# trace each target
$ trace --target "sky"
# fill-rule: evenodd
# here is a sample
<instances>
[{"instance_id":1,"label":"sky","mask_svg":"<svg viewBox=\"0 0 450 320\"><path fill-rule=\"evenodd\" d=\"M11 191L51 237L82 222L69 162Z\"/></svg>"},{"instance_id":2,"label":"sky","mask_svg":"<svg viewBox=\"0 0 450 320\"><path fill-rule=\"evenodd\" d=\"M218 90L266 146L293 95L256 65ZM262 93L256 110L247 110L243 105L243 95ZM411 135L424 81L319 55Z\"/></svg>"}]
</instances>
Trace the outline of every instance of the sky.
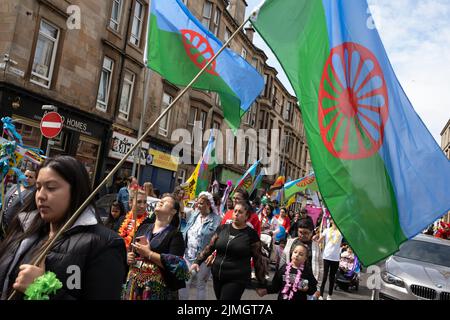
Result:
<instances>
[{"instance_id":1,"label":"sky","mask_svg":"<svg viewBox=\"0 0 450 320\"><path fill-rule=\"evenodd\" d=\"M368 0L369 5L377 28L397 77L416 111L439 145L441 145L441 138L440 134L450 117L450 0ZM293 96L294 92L275 57L259 36L255 33L254 44L263 50L269 58L267 63L279 72L278 77ZM262 0L248 0L247 14L248 16Z\"/></svg>"}]
</instances>

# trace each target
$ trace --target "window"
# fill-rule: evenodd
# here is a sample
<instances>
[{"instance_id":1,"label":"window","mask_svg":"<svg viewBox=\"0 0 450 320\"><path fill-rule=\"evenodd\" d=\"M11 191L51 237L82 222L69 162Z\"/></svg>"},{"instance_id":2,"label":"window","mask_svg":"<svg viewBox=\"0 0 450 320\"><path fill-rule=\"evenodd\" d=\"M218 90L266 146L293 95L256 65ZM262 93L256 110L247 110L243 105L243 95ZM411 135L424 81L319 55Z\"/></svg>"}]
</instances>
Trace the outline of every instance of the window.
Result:
<instances>
[{"instance_id":1,"label":"window","mask_svg":"<svg viewBox=\"0 0 450 320\"><path fill-rule=\"evenodd\" d=\"M212 3L208 1L207 0L204 4L203 11L202 24L209 30L211 18L212 10Z\"/></svg>"},{"instance_id":2,"label":"window","mask_svg":"<svg viewBox=\"0 0 450 320\"><path fill-rule=\"evenodd\" d=\"M265 89L264 94L265 97L268 97L269 93L269 76L268 74L264 74Z\"/></svg>"},{"instance_id":3,"label":"window","mask_svg":"<svg viewBox=\"0 0 450 320\"><path fill-rule=\"evenodd\" d=\"M221 12L220 10L216 9L214 17L213 26L213 32L215 36L218 36L220 26Z\"/></svg>"},{"instance_id":4,"label":"window","mask_svg":"<svg viewBox=\"0 0 450 320\"><path fill-rule=\"evenodd\" d=\"M244 48L242 48L241 56L245 59L247 58L247 50Z\"/></svg>"},{"instance_id":5,"label":"window","mask_svg":"<svg viewBox=\"0 0 450 320\"><path fill-rule=\"evenodd\" d=\"M114 63L111 59L105 56L103 62L102 72L101 74L98 92L97 103L97 108L105 112L107 109L109 95L112 75Z\"/></svg>"},{"instance_id":6,"label":"window","mask_svg":"<svg viewBox=\"0 0 450 320\"><path fill-rule=\"evenodd\" d=\"M120 20L121 20L122 4L122 0L113 0L112 6L112 10L111 15L109 26L113 29L117 31L119 30Z\"/></svg>"},{"instance_id":7,"label":"window","mask_svg":"<svg viewBox=\"0 0 450 320\"><path fill-rule=\"evenodd\" d=\"M231 36L232 33L231 32L227 27L224 34L224 43L226 43ZM230 48L231 46L231 42L230 42L227 47Z\"/></svg>"},{"instance_id":8,"label":"window","mask_svg":"<svg viewBox=\"0 0 450 320\"><path fill-rule=\"evenodd\" d=\"M138 1L136 1L133 20L131 32L130 42L135 45L139 46L141 35L144 16L144 7L142 3Z\"/></svg>"},{"instance_id":9,"label":"window","mask_svg":"<svg viewBox=\"0 0 450 320\"><path fill-rule=\"evenodd\" d=\"M220 131L220 123L216 121L214 121L213 124L213 129L216 129Z\"/></svg>"},{"instance_id":10,"label":"window","mask_svg":"<svg viewBox=\"0 0 450 320\"><path fill-rule=\"evenodd\" d=\"M205 111L201 111L201 116L200 120L202 125L202 129L206 128L206 124L207 114Z\"/></svg>"},{"instance_id":11,"label":"window","mask_svg":"<svg viewBox=\"0 0 450 320\"><path fill-rule=\"evenodd\" d=\"M134 74L126 70L123 82L120 102L119 111L119 117L125 120L128 120L129 116L131 101L133 93L134 86L135 76Z\"/></svg>"},{"instance_id":12,"label":"window","mask_svg":"<svg viewBox=\"0 0 450 320\"><path fill-rule=\"evenodd\" d=\"M179 172L177 180L178 184L182 184L185 183L186 175L186 170L184 169L180 169Z\"/></svg>"},{"instance_id":13,"label":"window","mask_svg":"<svg viewBox=\"0 0 450 320\"><path fill-rule=\"evenodd\" d=\"M38 39L36 45L30 81L41 86L48 88L50 87L54 65L58 42L59 34L59 29L50 24L44 20L41 19Z\"/></svg>"},{"instance_id":14,"label":"window","mask_svg":"<svg viewBox=\"0 0 450 320\"><path fill-rule=\"evenodd\" d=\"M168 134L168 129L170 120L170 116L171 112L170 111L160 120L159 129L159 134L166 137ZM163 112L170 104L173 100L173 97L169 95L166 93L163 94L162 108L161 112Z\"/></svg>"},{"instance_id":15,"label":"window","mask_svg":"<svg viewBox=\"0 0 450 320\"><path fill-rule=\"evenodd\" d=\"M197 109L193 107L191 107L189 117L188 125L192 125L192 127L195 123L197 116Z\"/></svg>"}]
</instances>

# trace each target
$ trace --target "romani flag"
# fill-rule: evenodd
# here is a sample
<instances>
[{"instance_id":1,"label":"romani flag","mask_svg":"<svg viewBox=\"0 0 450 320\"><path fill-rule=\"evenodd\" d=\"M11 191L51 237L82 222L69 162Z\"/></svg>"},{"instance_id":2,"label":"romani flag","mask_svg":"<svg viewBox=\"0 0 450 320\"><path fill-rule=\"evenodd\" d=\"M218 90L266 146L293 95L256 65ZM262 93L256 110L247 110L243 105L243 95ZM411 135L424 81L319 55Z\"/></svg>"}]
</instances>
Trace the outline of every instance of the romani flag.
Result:
<instances>
[{"instance_id":1,"label":"romani flag","mask_svg":"<svg viewBox=\"0 0 450 320\"><path fill-rule=\"evenodd\" d=\"M213 135L211 135L202 156L193 172L189 178L185 183L181 185L185 192L184 202L187 204L187 202L194 199L203 191L207 191L209 183L209 179L208 168L212 161L213 161L212 156L215 144L214 142L215 140Z\"/></svg>"},{"instance_id":2,"label":"romani flag","mask_svg":"<svg viewBox=\"0 0 450 320\"><path fill-rule=\"evenodd\" d=\"M256 174L257 168L260 163L260 160L258 160L248 169L237 183L235 188L232 193L232 195L239 189L243 189L247 191L248 192L250 191L253 185L254 180L256 176Z\"/></svg>"},{"instance_id":3,"label":"romani flag","mask_svg":"<svg viewBox=\"0 0 450 320\"><path fill-rule=\"evenodd\" d=\"M221 48L223 44L194 17L180 0L153 0L151 5L146 57L148 67L157 72L169 81L177 85L186 86ZM214 91L218 93L220 97L225 119L231 129L235 130L239 127L241 118L264 88L264 79L247 61L227 47L192 86L197 89Z\"/></svg>"},{"instance_id":4,"label":"romani flag","mask_svg":"<svg viewBox=\"0 0 450 320\"><path fill-rule=\"evenodd\" d=\"M290 198L294 197L299 192L305 191L307 189L313 190L317 192L318 188L316 180L314 173L311 174L305 177L292 181L289 182L285 184L283 189L284 191L284 201L288 201Z\"/></svg>"},{"instance_id":5,"label":"romani flag","mask_svg":"<svg viewBox=\"0 0 450 320\"><path fill-rule=\"evenodd\" d=\"M267 0L254 15L252 23L279 59L300 101L313 166L321 194L337 225L364 265L374 264L397 251L401 243L413 237L450 209L450 163L414 110L395 75L377 31L371 21L371 13L365 0Z\"/></svg>"}]
</instances>

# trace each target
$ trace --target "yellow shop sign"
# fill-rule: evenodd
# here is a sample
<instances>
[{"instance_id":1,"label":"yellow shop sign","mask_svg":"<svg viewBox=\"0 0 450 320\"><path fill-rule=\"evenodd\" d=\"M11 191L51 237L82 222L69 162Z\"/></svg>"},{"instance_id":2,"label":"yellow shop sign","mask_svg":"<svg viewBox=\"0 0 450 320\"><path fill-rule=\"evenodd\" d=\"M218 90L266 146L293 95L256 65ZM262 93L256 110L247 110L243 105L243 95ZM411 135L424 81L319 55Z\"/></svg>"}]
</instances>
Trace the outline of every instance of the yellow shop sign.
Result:
<instances>
[{"instance_id":1,"label":"yellow shop sign","mask_svg":"<svg viewBox=\"0 0 450 320\"><path fill-rule=\"evenodd\" d=\"M148 152L149 152L149 156L147 158L147 164L149 164L153 166L163 168L171 171L175 171L175 173L178 169L178 158L176 157L171 156L171 154L166 153L153 149L150 148Z\"/></svg>"}]
</instances>

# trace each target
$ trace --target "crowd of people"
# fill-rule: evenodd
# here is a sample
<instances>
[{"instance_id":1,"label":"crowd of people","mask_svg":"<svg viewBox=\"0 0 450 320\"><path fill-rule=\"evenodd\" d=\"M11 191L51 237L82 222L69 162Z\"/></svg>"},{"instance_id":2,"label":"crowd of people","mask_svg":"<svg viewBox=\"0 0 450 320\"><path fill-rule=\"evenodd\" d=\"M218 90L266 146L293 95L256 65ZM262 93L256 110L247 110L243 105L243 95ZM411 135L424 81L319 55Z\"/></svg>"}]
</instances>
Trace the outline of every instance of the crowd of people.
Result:
<instances>
[{"instance_id":1,"label":"crowd of people","mask_svg":"<svg viewBox=\"0 0 450 320\"><path fill-rule=\"evenodd\" d=\"M140 188L135 177L127 178L127 185L119 189L116 200L111 203L108 218L101 219L93 203L88 204L82 213L69 225L65 225L91 193L89 177L83 165L73 157L60 156L47 159L37 171L26 170L27 183L22 187L12 187L7 191L2 216L2 227L0 247L0 299L109 299L140 300L207 299L207 282L212 280L215 295L218 300L236 300L241 298L246 288L254 288L259 296L277 293L280 300L323 299L326 283L329 282L327 299L331 299L337 271L340 266L342 236L332 221L323 224L324 219L317 219L316 224L304 209L298 212L282 207L267 197L251 201L248 192L238 188L221 207L221 196L205 191L200 193L192 206L183 206L184 192L179 186L173 192L159 196L149 181ZM351 259L351 248L344 253L348 269ZM191 287L196 289L196 297L190 296ZM268 276L271 266L274 271L273 277ZM45 250L45 259L37 260Z\"/></svg>"}]
</instances>

